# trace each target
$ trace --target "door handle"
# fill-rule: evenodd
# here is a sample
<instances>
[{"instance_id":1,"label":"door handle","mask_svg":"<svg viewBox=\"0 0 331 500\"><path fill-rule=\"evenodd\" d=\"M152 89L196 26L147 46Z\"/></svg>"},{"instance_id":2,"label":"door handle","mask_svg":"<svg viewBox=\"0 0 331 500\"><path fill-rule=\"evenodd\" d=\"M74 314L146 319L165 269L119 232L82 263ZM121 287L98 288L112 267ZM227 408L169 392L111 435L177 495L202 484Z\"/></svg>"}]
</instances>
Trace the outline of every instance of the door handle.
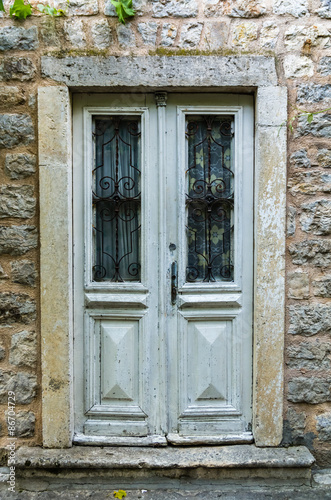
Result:
<instances>
[{"instance_id":1,"label":"door handle","mask_svg":"<svg viewBox=\"0 0 331 500\"><path fill-rule=\"evenodd\" d=\"M174 261L171 266L171 301L173 305L176 304L177 291L178 283L177 264L177 263L178 262Z\"/></svg>"}]
</instances>

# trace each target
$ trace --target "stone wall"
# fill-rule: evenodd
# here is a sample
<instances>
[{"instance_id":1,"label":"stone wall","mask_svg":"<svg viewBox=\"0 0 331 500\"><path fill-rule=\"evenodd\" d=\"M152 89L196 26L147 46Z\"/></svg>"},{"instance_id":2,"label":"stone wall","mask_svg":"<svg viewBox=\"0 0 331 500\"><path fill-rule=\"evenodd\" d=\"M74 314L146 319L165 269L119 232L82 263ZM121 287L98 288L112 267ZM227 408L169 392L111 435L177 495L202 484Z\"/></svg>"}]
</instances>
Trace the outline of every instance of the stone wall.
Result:
<instances>
[{"instance_id":1,"label":"stone wall","mask_svg":"<svg viewBox=\"0 0 331 500\"><path fill-rule=\"evenodd\" d=\"M17 399L17 435L20 443L36 445L41 443L40 347L38 268L38 194L36 95L37 86L51 83L40 71L40 56L90 55L102 57L112 55L155 55L218 54L222 55L263 54L276 57L279 82L288 87L290 103L289 119L295 116L297 108L314 111L331 107L331 0L319 0L133 0L138 15L124 26L118 23L110 0L70 0L68 8L65 1L55 0L54 6L67 8L68 16L55 19L36 14L21 23L1 14L0 25L0 326L0 429L3 444L7 444L6 408L8 390L15 390ZM331 465L331 285L331 110L317 114L310 125L304 116L293 123L294 131L288 135L288 213L286 374L284 444L306 444L316 456L320 465Z\"/></svg>"}]
</instances>

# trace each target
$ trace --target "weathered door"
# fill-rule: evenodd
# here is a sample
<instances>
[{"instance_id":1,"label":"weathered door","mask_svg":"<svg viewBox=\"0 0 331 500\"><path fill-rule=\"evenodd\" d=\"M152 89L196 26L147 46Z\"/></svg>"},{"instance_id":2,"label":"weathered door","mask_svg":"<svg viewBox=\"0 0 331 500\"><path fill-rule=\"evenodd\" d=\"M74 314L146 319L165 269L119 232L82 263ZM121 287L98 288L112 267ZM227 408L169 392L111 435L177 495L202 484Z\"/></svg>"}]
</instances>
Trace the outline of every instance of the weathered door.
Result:
<instances>
[{"instance_id":1,"label":"weathered door","mask_svg":"<svg viewBox=\"0 0 331 500\"><path fill-rule=\"evenodd\" d=\"M252 364L253 186L253 107L251 97L215 94L160 94L77 95L74 99L74 223L75 301L74 308L75 338L74 359L75 371L76 441L137 444L200 443L250 441Z\"/></svg>"}]
</instances>

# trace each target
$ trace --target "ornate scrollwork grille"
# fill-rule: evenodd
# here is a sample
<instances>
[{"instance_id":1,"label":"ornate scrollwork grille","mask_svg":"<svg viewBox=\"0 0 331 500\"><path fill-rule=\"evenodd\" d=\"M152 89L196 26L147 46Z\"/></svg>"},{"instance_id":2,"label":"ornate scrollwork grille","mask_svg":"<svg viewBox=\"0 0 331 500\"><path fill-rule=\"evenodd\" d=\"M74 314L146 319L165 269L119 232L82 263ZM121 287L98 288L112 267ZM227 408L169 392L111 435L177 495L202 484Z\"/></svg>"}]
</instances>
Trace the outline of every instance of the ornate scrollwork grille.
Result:
<instances>
[{"instance_id":1,"label":"ornate scrollwork grille","mask_svg":"<svg viewBox=\"0 0 331 500\"><path fill-rule=\"evenodd\" d=\"M116 282L131 281L140 281L140 217L141 203L140 180L140 165L141 159L140 148L141 134L140 117L120 115L94 117L93 128L95 167L92 172L93 178L92 200L93 208L94 259L92 272L94 281L112 281Z\"/></svg>"},{"instance_id":2,"label":"ornate scrollwork grille","mask_svg":"<svg viewBox=\"0 0 331 500\"><path fill-rule=\"evenodd\" d=\"M187 210L187 228L188 258L186 276L187 282L200 282L233 281L233 222L234 200L233 142L232 122L233 118L229 116L206 115L204 116L187 116L186 123L187 155L188 159L186 204Z\"/></svg>"}]
</instances>

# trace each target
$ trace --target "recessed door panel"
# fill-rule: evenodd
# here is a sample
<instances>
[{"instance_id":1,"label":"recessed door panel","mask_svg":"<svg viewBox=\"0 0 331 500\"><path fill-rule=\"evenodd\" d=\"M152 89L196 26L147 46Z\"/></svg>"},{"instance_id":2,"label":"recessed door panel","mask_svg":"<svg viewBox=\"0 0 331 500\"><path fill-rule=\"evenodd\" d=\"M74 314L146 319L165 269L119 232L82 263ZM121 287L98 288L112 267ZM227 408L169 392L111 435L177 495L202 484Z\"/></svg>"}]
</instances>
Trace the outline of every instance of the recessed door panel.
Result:
<instances>
[{"instance_id":1,"label":"recessed door panel","mask_svg":"<svg viewBox=\"0 0 331 500\"><path fill-rule=\"evenodd\" d=\"M138 322L104 321L100 321L101 337L100 349L101 359L100 371L101 387L101 403L106 403L112 401L138 401L139 373L139 336Z\"/></svg>"}]
</instances>

